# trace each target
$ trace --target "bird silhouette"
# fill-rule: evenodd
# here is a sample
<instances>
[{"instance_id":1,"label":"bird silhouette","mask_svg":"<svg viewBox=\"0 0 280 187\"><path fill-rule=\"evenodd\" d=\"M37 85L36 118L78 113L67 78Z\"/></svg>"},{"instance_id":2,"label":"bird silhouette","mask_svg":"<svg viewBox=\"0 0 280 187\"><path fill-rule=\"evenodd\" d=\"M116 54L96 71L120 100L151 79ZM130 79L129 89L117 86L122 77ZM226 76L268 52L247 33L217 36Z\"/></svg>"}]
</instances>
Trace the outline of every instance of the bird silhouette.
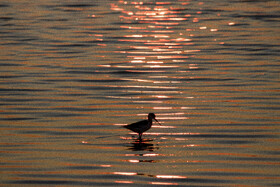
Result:
<instances>
[{"instance_id":1,"label":"bird silhouette","mask_svg":"<svg viewBox=\"0 0 280 187\"><path fill-rule=\"evenodd\" d=\"M144 132L150 129L152 125L153 119L161 125L157 120L155 114L153 113L149 113L148 115L148 119L146 120L144 120L137 122L127 125L123 126L123 127L128 129L134 132L138 133L139 136L138 139L141 140L143 132Z\"/></svg>"}]
</instances>

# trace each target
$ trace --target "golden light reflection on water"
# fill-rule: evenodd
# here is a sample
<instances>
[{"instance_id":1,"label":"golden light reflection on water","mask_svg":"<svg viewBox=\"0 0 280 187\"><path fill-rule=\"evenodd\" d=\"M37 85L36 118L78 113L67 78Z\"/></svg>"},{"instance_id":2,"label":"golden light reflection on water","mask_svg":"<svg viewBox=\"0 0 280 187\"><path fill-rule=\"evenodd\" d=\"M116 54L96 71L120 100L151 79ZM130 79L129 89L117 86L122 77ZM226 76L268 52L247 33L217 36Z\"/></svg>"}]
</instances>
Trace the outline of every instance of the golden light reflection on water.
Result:
<instances>
[{"instance_id":1,"label":"golden light reflection on water","mask_svg":"<svg viewBox=\"0 0 280 187\"><path fill-rule=\"evenodd\" d=\"M119 92L138 94L142 95L129 97L121 96L106 96L110 98L121 99L129 98L131 102L139 105L139 108L148 104L156 105L151 109L161 112L177 108L172 106L175 102L171 101L180 98L183 93L177 85L185 83L181 79L185 79L190 76L188 70L193 70L198 69L197 64L188 61L202 50L193 48L196 44L193 38L195 35L195 29L186 27L182 31L181 26L186 24L189 21L200 22L196 15L200 15L202 11L195 12L186 14L188 3L184 2L180 2L175 6L170 2L139 2L119 1L116 3L111 3L111 10L119 13L119 22L118 26L122 32L118 32L116 39L120 45L116 47L114 53L122 55L123 59L122 63L104 64L100 66L111 68L124 69L125 72L134 73L144 73L149 75L130 78L132 77L120 77L121 80L128 82L126 86L117 86L126 89ZM185 120L189 119L184 113L183 116L177 116L162 118L164 120ZM209 30L214 28L204 26L200 26L199 30ZM187 110L189 106L183 106L176 109ZM172 74L165 74L171 70ZM105 86L112 87L111 85L103 85ZM176 31L180 27L181 31ZM191 99L194 97L185 97ZM204 4L197 3L201 6ZM182 73L182 77L178 76ZM145 86L141 86L142 82Z\"/></svg>"},{"instance_id":2,"label":"golden light reflection on water","mask_svg":"<svg viewBox=\"0 0 280 187\"><path fill-rule=\"evenodd\" d=\"M132 34L125 34L119 38L119 42L126 42L129 44L134 44L129 46L132 50L121 50L116 52L127 54L127 59L133 58L129 62L132 64L143 64L142 67L159 68L173 68L180 67L177 65L165 65L169 60L184 59L188 58L187 54L189 50L182 50L183 46L188 45L193 45L192 40L184 33L176 33L180 35L176 37L175 31L175 27L188 19L192 16L190 14L186 15L180 14L183 9L175 7L170 3L157 3L153 6L149 6L142 2L134 2L120 1L116 4L112 3L110 8L114 11L121 11L123 15L119 17L124 24L133 23L138 23L144 25L136 27L121 25L120 28L127 29L127 33L134 33ZM154 64L156 65L144 65L150 63Z\"/></svg>"},{"instance_id":3,"label":"golden light reflection on water","mask_svg":"<svg viewBox=\"0 0 280 187\"><path fill-rule=\"evenodd\" d=\"M278 76L276 59L277 45L272 31L279 14L265 15L254 8L264 3L244 1L247 12L242 12L242 6L231 7L228 3L213 2L179 1L159 2L144 0L146 1L110 1L109 10L107 1L91 1L77 3L47 1L37 7L36 11L15 1L0 4L0 11L13 10L6 15L1 12L1 28L8 30L1 32L4 56L0 63L1 69L1 115L1 141L6 142L0 144L2 157L1 170L7 185L65 185L109 186L130 184L216 186L230 185L248 186L258 184L257 179L262 185L266 179L280 180L276 172L279 164L277 143L279 142L277 106ZM147 117L147 112L155 112L162 126L155 123L151 129L143 135L143 140L139 141L136 134L126 131L121 126ZM23 7L17 14L15 6Z\"/></svg>"},{"instance_id":4,"label":"golden light reflection on water","mask_svg":"<svg viewBox=\"0 0 280 187\"><path fill-rule=\"evenodd\" d=\"M135 176L139 175L139 176L143 175L151 178L158 179L187 179L187 177L186 176L174 175L147 175L138 173L130 172L114 172L113 174L117 175L130 176ZM178 185L178 183L174 182L160 182L152 181L154 182L149 182L149 184L158 185ZM125 181L114 181L117 183L135 183L132 181L127 180Z\"/></svg>"}]
</instances>

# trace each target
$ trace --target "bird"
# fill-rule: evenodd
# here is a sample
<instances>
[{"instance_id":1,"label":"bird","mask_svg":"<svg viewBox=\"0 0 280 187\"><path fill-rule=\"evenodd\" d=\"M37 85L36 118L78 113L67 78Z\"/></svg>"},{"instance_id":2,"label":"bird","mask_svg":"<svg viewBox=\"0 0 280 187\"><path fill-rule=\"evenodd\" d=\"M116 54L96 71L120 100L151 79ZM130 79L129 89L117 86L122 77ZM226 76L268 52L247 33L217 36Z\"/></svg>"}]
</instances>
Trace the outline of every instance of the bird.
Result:
<instances>
[{"instance_id":1,"label":"bird","mask_svg":"<svg viewBox=\"0 0 280 187\"><path fill-rule=\"evenodd\" d=\"M143 132L144 132L150 129L152 125L153 119L161 125L156 118L155 114L153 113L149 113L148 115L148 119L146 120L144 120L137 122L127 125L123 126L123 127L128 129L134 132L138 133L138 139L141 140L142 138L142 136Z\"/></svg>"}]
</instances>

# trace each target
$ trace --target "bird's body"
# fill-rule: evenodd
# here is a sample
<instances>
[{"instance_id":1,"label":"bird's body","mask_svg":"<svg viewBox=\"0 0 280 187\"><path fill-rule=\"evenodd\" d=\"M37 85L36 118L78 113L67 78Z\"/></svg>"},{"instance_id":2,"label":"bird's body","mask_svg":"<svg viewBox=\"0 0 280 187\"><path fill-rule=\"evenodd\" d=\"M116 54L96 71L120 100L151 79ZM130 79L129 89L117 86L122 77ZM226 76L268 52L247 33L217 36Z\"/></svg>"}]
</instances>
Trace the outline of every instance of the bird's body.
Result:
<instances>
[{"instance_id":1,"label":"bird's body","mask_svg":"<svg viewBox=\"0 0 280 187\"><path fill-rule=\"evenodd\" d=\"M153 113L149 113L148 116L148 120L144 120L137 122L124 126L124 128L126 128L134 132L138 133L139 137L139 139L141 139L143 132L144 132L150 129L151 128L153 119L157 121L160 124L155 118L155 114Z\"/></svg>"}]
</instances>

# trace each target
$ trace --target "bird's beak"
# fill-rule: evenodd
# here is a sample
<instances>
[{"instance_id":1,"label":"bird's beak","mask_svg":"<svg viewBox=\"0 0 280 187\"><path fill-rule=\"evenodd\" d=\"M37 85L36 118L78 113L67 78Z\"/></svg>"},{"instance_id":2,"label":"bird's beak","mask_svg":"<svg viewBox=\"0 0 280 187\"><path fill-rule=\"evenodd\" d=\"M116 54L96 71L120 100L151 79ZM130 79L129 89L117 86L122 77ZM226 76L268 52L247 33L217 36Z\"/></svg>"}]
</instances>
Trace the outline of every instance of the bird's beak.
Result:
<instances>
[{"instance_id":1,"label":"bird's beak","mask_svg":"<svg viewBox=\"0 0 280 187\"><path fill-rule=\"evenodd\" d=\"M154 120L158 123L160 124L158 125L161 125L158 120L154 118Z\"/></svg>"}]
</instances>

